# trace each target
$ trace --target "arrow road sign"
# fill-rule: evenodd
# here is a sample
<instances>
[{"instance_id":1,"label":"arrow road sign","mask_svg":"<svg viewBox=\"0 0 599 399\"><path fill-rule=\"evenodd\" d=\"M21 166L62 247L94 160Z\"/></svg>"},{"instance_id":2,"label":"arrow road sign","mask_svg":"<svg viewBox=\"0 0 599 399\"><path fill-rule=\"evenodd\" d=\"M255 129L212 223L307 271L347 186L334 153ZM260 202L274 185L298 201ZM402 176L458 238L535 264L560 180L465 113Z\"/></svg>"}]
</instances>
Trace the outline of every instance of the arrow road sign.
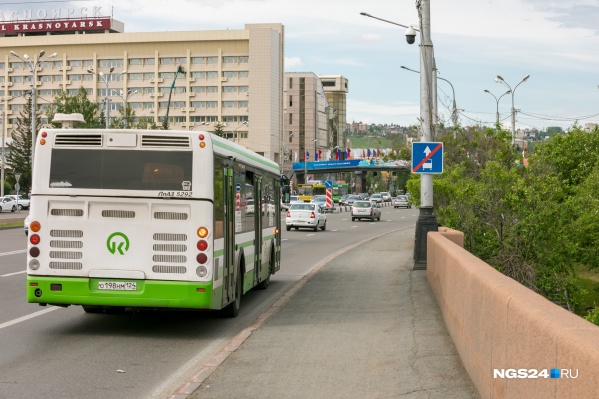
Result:
<instances>
[{"instance_id":1,"label":"arrow road sign","mask_svg":"<svg viewBox=\"0 0 599 399\"><path fill-rule=\"evenodd\" d=\"M412 142L412 173L429 174L439 174L443 172L443 143L439 142Z\"/></svg>"}]
</instances>

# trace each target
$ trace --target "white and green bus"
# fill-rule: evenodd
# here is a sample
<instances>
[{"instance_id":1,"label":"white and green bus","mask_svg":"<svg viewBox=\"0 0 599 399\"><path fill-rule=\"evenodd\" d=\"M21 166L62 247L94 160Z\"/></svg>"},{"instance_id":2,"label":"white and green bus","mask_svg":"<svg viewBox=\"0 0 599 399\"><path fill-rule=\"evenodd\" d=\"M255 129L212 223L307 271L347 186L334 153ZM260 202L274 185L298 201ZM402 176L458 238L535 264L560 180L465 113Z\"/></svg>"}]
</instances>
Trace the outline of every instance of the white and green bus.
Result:
<instances>
[{"instance_id":1,"label":"white and green bus","mask_svg":"<svg viewBox=\"0 0 599 399\"><path fill-rule=\"evenodd\" d=\"M242 295L254 288L265 289L269 284L270 278L280 267L280 176L277 164L241 146L206 132L187 131L42 129L37 136L34 164L27 266L27 297L29 302L59 306L80 305L89 313L120 311L126 308L160 308L221 310L231 318L238 314ZM252 211L247 212L247 202L253 202Z\"/></svg>"}]
</instances>

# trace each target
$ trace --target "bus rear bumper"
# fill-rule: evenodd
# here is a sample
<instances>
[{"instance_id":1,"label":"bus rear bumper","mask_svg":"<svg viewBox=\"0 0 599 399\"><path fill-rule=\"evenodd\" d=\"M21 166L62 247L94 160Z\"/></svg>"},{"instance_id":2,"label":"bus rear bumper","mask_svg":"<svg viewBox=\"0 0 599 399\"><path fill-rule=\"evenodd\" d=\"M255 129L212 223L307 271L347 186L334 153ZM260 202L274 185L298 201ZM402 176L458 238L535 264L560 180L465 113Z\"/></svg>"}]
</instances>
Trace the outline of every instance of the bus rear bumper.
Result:
<instances>
[{"instance_id":1,"label":"bus rear bumper","mask_svg":"<svg viewBox=\"0 0 599 399\"><path fill-rule=\"evenodd\" d=\"M211 282L192 282L141 280L94 278L27 276L27 298L29 303L40 303L60 306L77 305L104 306L135 307L164 308L208 309L213 309L214 298L219 290L213 291ZM131 290L132 284L127 285L130 290L118 289L99 289L99 282L124 283L135 283L135 289ZM111 284L112 288L121 287L125 284Z\"/></svg>"}]
</instances>

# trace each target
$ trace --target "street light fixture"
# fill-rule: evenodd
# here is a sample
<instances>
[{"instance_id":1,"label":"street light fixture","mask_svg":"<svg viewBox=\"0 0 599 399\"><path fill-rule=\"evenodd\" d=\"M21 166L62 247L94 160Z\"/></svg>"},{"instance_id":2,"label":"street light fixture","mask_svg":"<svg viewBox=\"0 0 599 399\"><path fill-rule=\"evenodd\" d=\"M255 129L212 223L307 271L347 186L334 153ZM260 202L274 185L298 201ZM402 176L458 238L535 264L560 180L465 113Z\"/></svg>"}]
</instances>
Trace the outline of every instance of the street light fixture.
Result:
<instances>
[{"instance_id":1,"label":"street light fixture","mask_svg":"<svg viewBox=\"0 0 599 399\"><path fill-rule=\"evenodd\" d=\"M497 107L496 110L496 126L499 126L499 108L498 103L499 105L499 100L504 96L508 94L512 93L512 91L511 89L507 91L498 98L492 93L489 90L485 89L484 88L484 92L491 94L496 100Z\"/></svg>"},{"instance_id":2,"label":"street light fixture","mask_svg":"<svg viewBox=\"0 0 599 399\"><path fill-rule=\"evenodd\" d=\"M421 142L431 142L434 131L434 104L436 96L434 65L433 44L431 38L430 0L418 0L416 4L419 17L420 47L420 86L420 116L422 127ZM426 269L427 263L427 232L438 230L438 223L434 214L433 199L433 174L422 173L421 178L421 204L419 208L419 215L416 226L414 252L414 264L413 269ZM415 42L415 28L406 30L406 39L410 45ZM365 13L360 14L400 26L406 27L408 26L377 18Z\"/></svg>"},{"instance_id":3,"label":"street light fixture","mask_svg":"<svg viewBox=\"0 0 599 399\"><path fill-rule=\"evenodd\" d=\"M107 75L102 72L97 73L91 68L87 69L87 72L96 75L100 81L106 84L105 105L105 112L106 126L105 124L106 129L110 129L110 110L109 87L109 82L113 81L113 75L114 67L110 67L109 72ZM126 73L126 70L123 71L115 75L115 79L119 77Z\"/></svg>"},{"instance_id":4,"label":"street light fixture","mask_svg":"<svg viewBox=\"0 0 599 399\"><path fill-rule=\"evenodd\" d=\"M531 75L526 75L512 90L512 87L499 75L498 74L495 80L496 83L502 83L506 85L511 91L512 96L512 107L511 111L512 117L512 147L515 143L515 114L514 99L515 91L520 84L526 81L527 81L530 76Z\"/></svg>"},{"instance_id":5,"label":"street light fixture","mask_svg":"<svg viewBox=\"0 0 599 399\"><path fill-rule=\"evenodd\" d=\"M231 132L235 141L235 143L238 143L238 133L236 133L238 129L245 125L248 125L249 123L249 121L245 121L243 122L233 130Z\"/></svg>"},{"instance_id":6,"label":"street light fixture","mask_svg":"<svg viewBox=\"0 0 599 399\"><path fill-rule=\"evenodd\" d=\"M59 54L54 53L43 59L46 50L41 50L38 55L36 60L30 60L30 57L26 54L21 57L14 51L10 51L10 54L19 59L29 66L32 76L32 104L31 127L32 146L31 151L31 170L33 171L34 158L37 129L36 122L37 124L37 68L44 62L55 57Z\"/></svg>"},{"instance_id":7,"label":"street light fixture","mask_svg":"<svg viewBox=\"0 0 599 399\"><path fill-rule=\"evenodd\" d=\"M452 92L453 100L451 117L454 127L458 126L457 125L457 111L456 102L455 91L454 87L450 81L444 78L437 76L435 78L445 81L449 84L452 89ZM401 68L410 71L417 73L421 73L419 71L409 68L405 66L401 66Z\"/></svg>"}]
</instances>

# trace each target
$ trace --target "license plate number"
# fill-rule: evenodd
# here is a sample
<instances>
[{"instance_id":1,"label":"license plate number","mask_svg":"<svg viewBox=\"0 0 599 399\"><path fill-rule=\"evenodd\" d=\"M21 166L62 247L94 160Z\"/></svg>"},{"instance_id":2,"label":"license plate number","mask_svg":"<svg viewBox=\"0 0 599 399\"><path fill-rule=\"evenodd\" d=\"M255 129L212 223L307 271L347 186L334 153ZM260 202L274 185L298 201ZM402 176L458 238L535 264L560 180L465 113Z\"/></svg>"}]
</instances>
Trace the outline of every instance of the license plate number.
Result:
<instances>
[{"instance_id":1,"label":"license plate number","mask_svg":"<svg viewBox=\"0 0 599 399\"><path fill-rule=\"evenodd\" d=\"M135 291L136 289L136 282L111 282L101 281L99 282L98 283L98 289L101 290L131 290Z\"/></svg>"}]
</instances>

